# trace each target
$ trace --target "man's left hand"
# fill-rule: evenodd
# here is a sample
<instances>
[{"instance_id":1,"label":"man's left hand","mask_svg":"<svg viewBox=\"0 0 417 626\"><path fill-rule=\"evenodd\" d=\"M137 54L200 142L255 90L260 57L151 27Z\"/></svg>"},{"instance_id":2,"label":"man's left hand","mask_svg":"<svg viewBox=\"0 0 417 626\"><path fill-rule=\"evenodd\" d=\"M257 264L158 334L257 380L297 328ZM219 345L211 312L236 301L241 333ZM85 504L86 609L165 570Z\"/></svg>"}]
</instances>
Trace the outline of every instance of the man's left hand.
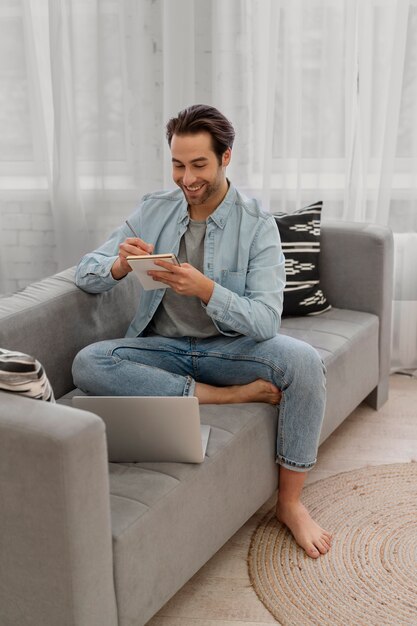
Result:
<instances>
[{"instance_id":1,"label":"man's left hand","mask_svg":"<svg viewBox=\"0 0 417 626\"><path fill-rule=\"evenodd\" d=\"M191 265L187 263L183 263L179 266L160 260L155 260L155 264L169 271L158 271L152 270L148 272L150 276L172 288L177 294L188 296L196 296L205 304L209 303L214 287L214 281L207 277Z\"/></svg>"}]
</instances>

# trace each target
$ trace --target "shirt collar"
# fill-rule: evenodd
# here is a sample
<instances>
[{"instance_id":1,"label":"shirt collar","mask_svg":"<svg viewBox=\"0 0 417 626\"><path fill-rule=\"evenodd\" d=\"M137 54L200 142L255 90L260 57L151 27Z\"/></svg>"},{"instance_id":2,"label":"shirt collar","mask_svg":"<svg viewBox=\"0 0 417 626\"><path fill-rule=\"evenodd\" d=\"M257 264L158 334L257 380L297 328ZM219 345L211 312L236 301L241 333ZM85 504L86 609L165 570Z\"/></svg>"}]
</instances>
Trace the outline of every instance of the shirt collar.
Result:
<instances>
[{"instance_id":1,"label":"shirt collar","mask_svg":"<svg viewBox=\"0 0 417 626\"><path fill-rule=\"evenodd\" d=\"M235 202L236 198L236 189L228 179L229 188L223 200L213 213L207 218L213 220L217 226L223 229L227 220L230 211Z\"/></svg>"},{"instance_id":2,"label":"shirt collar","mask_svg":"<svg viewBox=\"0 0 417 626\"><path fill-rule=\"evenodd\" d=\"M184 222L188 223L189 217L188 208L188 204L184 195L181 191L183 197L182 199L181 206L177 222L180 223Z\"/></svg>"}]
</instances>

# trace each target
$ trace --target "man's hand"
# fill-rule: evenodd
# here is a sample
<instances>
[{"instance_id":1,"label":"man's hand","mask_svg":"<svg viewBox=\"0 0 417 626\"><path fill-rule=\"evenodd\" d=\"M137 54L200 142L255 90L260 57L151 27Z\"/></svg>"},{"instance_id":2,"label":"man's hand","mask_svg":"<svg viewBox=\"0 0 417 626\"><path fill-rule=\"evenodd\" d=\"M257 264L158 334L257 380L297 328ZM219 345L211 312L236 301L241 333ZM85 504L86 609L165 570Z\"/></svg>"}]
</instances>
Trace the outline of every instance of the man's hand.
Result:
<instances>
[{"instance_id":1,"label":"man's hand","mask_svg":"<svg viewBox=\"0 0 417 626\"><path fill-rule=\"evenodd\" d=\"M192 296L196 296L205 304L209 303L214 287L214 282L188 263L183 263L179 266L160 260L156 260L155 264L162 267L169 272L161 272L153 270L147 273L155 279L162 282L173 289L177 293L181 295Z\"/></svg>"},{"instance_id":2,"label":"man's hand","mask_svg":"<svg viewBox=\"0 0 417 626\"><path fill-rule=\"evenodd\" d=\"M114 279L118 280L122 278L132 271L132 269L126 259L129 255L143 255L152 254L154 248L154 244L149 244L136 237L132 237L126 239L119 247L119 254L111 269L111 273Z\"/></svg>"}]
</instances>

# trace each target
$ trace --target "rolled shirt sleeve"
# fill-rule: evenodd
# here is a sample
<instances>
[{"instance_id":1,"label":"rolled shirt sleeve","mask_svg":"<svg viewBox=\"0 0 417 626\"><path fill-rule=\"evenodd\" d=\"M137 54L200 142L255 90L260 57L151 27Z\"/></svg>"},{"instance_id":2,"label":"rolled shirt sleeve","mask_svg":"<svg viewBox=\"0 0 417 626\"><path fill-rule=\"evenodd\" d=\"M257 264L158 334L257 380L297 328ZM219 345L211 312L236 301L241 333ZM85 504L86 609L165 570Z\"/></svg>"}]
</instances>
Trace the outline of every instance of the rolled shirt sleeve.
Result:
<instances>
[{"instance_id":1,"label":"rolled shirt sleeve","mask_svg":"<svg viewBox=\"0 0 417 626\"><path fill-rule=\"evenodd\" d=\"M75 284L81 289L90 293L100 293L111 289L119 281L112 276L111 269L118 257L119 249L119 245L131 234L124 225L114 231L106 242L94 251L85 255L80 261L76 269L75 280Z\"/></svg>"}]
</instances>

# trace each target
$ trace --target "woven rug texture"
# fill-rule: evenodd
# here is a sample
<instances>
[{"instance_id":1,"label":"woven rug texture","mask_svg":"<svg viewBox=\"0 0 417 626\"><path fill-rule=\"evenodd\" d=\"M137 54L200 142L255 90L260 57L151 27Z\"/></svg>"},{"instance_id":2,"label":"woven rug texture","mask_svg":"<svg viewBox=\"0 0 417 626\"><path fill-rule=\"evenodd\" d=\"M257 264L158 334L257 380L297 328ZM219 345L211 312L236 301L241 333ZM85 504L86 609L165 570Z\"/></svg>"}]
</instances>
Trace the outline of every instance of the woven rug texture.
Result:
<instances>
[{"instance_id":1,"label":"woven rug texture","mask_svg":"<svg viewBox=\"0 0 417 626\"><path fill-rule=\"evenodd\" d=\"M269 511L253 534L248 555L249 576L257 595L281 626L417 626L417 462L369 467L336 475L306 487L303 494L303 502L319 524L333 535L332 547L329 553L317 559L309 559L293 539L289 531L276 519L274 510Z\"/></svg>"}]
</instances>

